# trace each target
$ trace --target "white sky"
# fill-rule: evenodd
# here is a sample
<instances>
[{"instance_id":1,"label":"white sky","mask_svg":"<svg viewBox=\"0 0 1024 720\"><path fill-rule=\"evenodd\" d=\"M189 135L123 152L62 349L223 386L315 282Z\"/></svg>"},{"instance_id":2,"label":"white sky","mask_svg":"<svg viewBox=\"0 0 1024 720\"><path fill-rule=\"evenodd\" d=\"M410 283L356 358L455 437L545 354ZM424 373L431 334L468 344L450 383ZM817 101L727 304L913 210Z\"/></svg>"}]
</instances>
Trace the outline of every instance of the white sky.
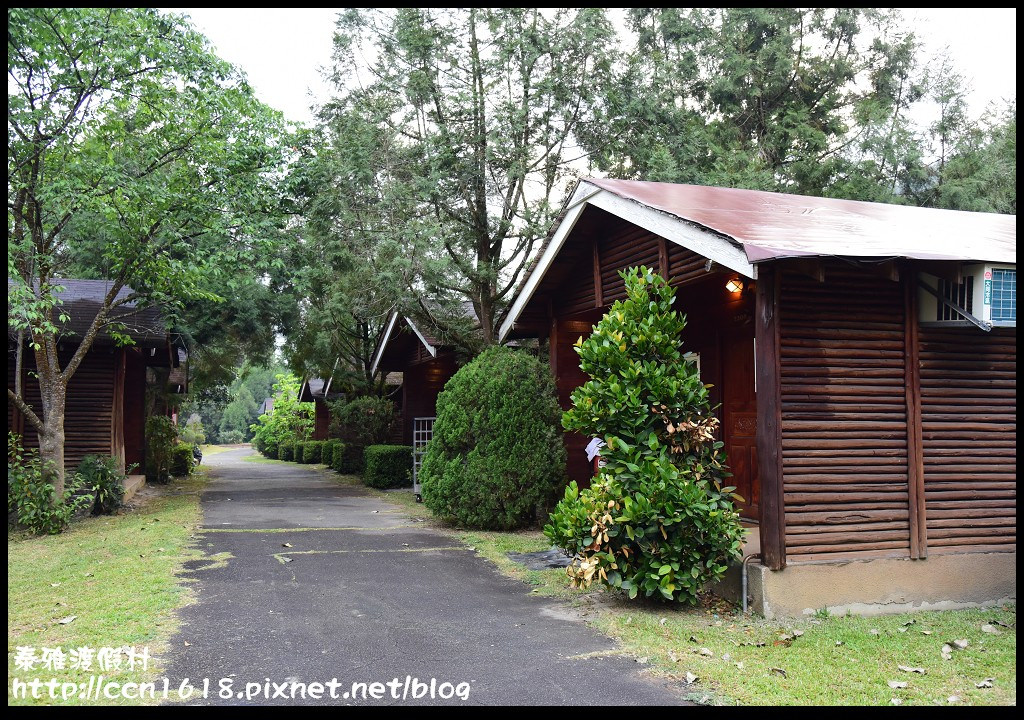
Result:
<instances>
[{"instance_id":1,"label":"white sky","mask_svg":"<svg viewBox=\"0 0 1024 720\"><path fill-rule=\"evenodd\" d=\"M329 96L329 85L320 77L319 68L329 65L336 9L280 8L260 9L171 8L166 10L190 15L196 28L210 39L220 56L244 70L261 100L282 111L289 120L311 123L310 105ZM958 67L974 89L971 99L972 115L979 115L990 101L1016 97L1016 9L903 9L908 24L924 43L926 57L948 47Z\"/></svg>"}]
</instances>

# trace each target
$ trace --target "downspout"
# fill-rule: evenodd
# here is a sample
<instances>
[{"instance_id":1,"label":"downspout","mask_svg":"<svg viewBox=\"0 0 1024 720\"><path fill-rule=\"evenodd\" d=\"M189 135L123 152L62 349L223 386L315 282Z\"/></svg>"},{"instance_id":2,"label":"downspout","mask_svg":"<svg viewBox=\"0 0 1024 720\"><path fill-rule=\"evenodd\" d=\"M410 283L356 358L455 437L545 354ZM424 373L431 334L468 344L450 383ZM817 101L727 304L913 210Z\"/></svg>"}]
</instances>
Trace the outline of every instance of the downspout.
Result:
<instances>
[{"instance_id":1,"label":"downspout","mask_svg":"<svg viewBox=\"0 0 1024 720\"><path fill-rule=\"evenodd\" d=\"M742 562L741 573L742 610L745 616L748 612L748 597L747 593L748 583L748 562L752 559L761 559L760 553L753 553L744 557Z\"/></svg>"}]
</instances>

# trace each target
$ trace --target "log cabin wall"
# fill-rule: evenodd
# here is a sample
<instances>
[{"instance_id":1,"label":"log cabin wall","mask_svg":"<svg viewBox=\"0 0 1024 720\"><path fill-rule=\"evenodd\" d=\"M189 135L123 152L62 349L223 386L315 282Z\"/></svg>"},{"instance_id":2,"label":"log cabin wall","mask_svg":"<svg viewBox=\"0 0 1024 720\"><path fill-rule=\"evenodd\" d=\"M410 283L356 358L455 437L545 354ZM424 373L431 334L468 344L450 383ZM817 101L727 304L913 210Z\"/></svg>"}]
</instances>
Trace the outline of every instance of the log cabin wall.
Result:
<instances>
[{"instance_id":1,"label":"log cabin wall","mask_svg":"<svg viewBox=\"0 0 1024 720\"><path fill-rule=\"evenodd\" d=\"M938 553L1015 550L1016 390L1015 329L944 328L918 324L916 305L905 299L917 294L912 273L905 269L899 282L834 263L824 265L824 282L795 272L782 272L780 311L780 376L785 555L789 562L856 559L884 556L922 558Z\"/></svg>"},{"instance_id":2,"label":"log cabin wall","mask_svg":"<svg viewBox=\"0 0 1024 720\"><path fill-rule=\"evenodd\" d=\"M904 294L901 283L836 264L826 264L824 281L791 272L782 272L779 314L782 466L785 517L784 538L787 561L911 555L911 535L905 359Z\"/></svg>"},{"instance_id":3,"label":"log cabin wall","mask_svg":"<svg viewBox=\"0 0 1024 720\"><path fill-rule=\"evenodd\" d=\"M124 439L126 468L135 465L134 474L141 474L144 468L145 454L145 398L146 366L142 350L135 348L126 348L125 383L123 399Z\"/></svg>"},{"instance_id":4,"label":"log cabin wall","mask_svg":"<svg viewBox=\"0 0 1024 720\"><path fill-rule=\"evenodd\" d=\"M321 398L314 398L314 424L312 440L327 440L329 436L330 414L329 408L325 400Z\"/></svg>"},{"instance_id":5,"label":"log cabin wall","mask_svg":"<svg viewBox=\"0 0 1024 720\"><path fill-rule=\"evenodd\" d=\"M687 315L688 324L681 338L684 351L700 354L702 380L712 385L709 398L723 424L718 434L728 443L726 448L740 493L745 499L740 510L748 517L757 518L759 489L757 476L756 415L753 381L754 293L750 282L744 292L732 293L725 289L725 281L731 274L716 268L709 272L704 257L602 211L596 211L585 230L577 233L575 244L564 249L568 262L559 286L551 295L550 319L547 334L550 365L556 380L559 403L564 410L571 406L571 392L589 379L580 369L574 343L587 335L614 302L625 298L625 284L618 272L625 268L644 265L669 278L670 284L678 289L675 308ZM573 432L564 435L568 458L567 476L585 486L594 472L583 451L589 439Z\"/></svg>"},{"instance_id":6,"label":"log cabin wall","mask_svg":"<svg viewBox=\"0 0 1024 720\"><path fill-rule=\"evenodd\" d=\"M987 551L1015 551L1016 429L1016 329L997 329L987 333L974 328L920 328L921 395L924 480L928 553Z\"/></svg>"},{"instance_id":7,"label":"log cabin wall","mask_svg":"<svg viewBox=\"0 0 1024 720\"><path fill-rule=\"evenodd\" d=\"M455 355L449 352L445 353L439 352L438 357L408 366L403 372L402 409L402 444L412 445L413 420L417 417L430 417L436 415L436 404L438 395L456 370ZM419 342L416 347L423 347Z\"/></svg>"},{"instance_id":8,"label":"log cabin wall","mask_svg":"<svg viewBox=\"0 0 1024 720\"><path fill-rule=\"evenodd\" d=\"M99 348L88 353L71 379L67 392L65 415L65 468L73 470L86 454L110 455L112 451L112 437L115 361L120 351L106 348ZM24 362L26 375L23 386L26 401L34 409L41 413L41 404L38 381L29 374L34 370L34 358L31 352L26 352ZM24 448L38 448L38 439L33 426L9 410L9 429L14 430L21 424ZM9 362L8 376L9 387L14 388L13 362ZM59 360L63 368L71 355L62 353Z\"/></svg>"}]
</instances>

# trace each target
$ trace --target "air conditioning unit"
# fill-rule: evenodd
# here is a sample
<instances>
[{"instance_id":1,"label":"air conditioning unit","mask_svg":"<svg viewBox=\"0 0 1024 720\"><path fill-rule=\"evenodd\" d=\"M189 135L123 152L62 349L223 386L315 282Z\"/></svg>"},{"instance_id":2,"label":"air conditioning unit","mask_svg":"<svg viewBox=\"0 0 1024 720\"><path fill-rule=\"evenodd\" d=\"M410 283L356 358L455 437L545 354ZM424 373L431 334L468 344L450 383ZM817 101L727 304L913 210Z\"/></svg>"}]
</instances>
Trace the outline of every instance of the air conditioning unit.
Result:
<instances>
[{"instance_id":1,"label":"air conditioning unit","mask_svg":"<svg viewBox=\"0 0 1024 720\"><path fill-rule=\"evenodd\" d=\"M1016 327L1016 268L1015 264L991 263L974 263L963 266L960 276L960 282L922 272L918 275L920 319L921 323L929 325L964 326L975 325L979 322L993 327Z\"/></svg>"}]
</instances>

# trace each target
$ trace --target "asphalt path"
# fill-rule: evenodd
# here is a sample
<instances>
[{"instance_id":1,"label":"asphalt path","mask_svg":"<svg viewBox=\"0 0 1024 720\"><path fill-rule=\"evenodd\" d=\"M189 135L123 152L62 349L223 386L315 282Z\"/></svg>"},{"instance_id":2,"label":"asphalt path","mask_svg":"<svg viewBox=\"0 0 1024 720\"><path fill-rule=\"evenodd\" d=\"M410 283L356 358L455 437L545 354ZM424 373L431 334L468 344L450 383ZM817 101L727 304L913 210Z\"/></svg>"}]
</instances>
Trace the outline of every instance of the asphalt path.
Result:
<instances>
[{"instance_id":1,"label":"asphalt path","mask_svg":"<svg viewBox=\"0 0 1024 720\"><path fill-rule=\"evenodd\" d=\"M226 560L192 562L187 576L194 580L198 601L182 610L183 629L172 639L164 667L172 689L186 679L194 691L189 703L245 705L287 704L384 705L420 704L551 705L647 705L684 704L677 687L644 672L644 666L617 651L614 642L584 624L572 610L557 602L531 595L529 586L501 575L491 563L449 535L427 527L362 488L332 481L327 472L289 463L257 463L243 459L254 452L244 447L205 458L212 479L201 497L204 519L198 545L210 556Z\"/></svg>"}]
</instances>

